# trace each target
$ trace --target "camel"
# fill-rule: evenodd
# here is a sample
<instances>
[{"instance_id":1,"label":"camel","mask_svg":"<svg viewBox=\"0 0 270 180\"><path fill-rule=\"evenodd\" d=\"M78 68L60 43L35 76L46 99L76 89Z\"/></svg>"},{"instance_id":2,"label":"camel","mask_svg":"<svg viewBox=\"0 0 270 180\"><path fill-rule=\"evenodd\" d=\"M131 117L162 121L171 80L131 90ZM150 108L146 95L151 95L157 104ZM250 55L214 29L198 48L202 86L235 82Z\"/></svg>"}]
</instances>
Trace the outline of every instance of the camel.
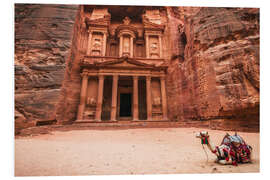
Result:
<instances>
[{"instance_id":1,"label":"camel","mask_svg":"<svg viewBox=\"0 0 270 180\"><path fill-rule=\"evenodd\" d=\"M210 151L216 155L217 157L216 162L223 165L236 165L239 163L251 163L251 161L252 147L246 144L244 140L236 133L232 136L227 133L219 146L214 146L211 141L209 135L207 131L203 131L196 134L196 137L201 139L201 145L206 144Z\"/></svg>"}]
</instances>

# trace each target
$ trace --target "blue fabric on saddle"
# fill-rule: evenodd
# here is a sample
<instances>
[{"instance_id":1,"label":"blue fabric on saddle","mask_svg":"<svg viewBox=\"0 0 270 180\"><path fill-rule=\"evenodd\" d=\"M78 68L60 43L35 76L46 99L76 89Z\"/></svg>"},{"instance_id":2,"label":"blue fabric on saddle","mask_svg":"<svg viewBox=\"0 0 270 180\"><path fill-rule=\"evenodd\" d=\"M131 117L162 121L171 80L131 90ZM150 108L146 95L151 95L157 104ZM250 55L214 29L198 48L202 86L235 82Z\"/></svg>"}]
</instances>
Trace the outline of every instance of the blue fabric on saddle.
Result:
<instances>
[{"instance_id":1,"label":"blue fabric on saddle","mask_svg":"<svg viewBox=\"0 0 270 180\"><path fill-rule=\"evenodd\" d=\"M229 145L233 142L240 143L241 144L245 144L244 140L240 136L236 134L237 135L231 135L227 134L227 136L226 134L221 143L222 144Z\"/></svg>"},{"instance_id":2,"label":"blue fabric on saddle","mask_svg":"<svg viewBox=\"0 0 270 180\"><path fill-rule=\"evenodd\" d=\"M226 134L223 139L221 143L221 145L225 145L229 147L228 150L232 160L232 164L235 165L237 165L237 163L241 163L250 162L250 154L252 149L251 146L247 145L241 136L237 135L238 134L232 135ZM239 144L237 146L233 145L235 144Z\"/></svg>"}]
</instances>

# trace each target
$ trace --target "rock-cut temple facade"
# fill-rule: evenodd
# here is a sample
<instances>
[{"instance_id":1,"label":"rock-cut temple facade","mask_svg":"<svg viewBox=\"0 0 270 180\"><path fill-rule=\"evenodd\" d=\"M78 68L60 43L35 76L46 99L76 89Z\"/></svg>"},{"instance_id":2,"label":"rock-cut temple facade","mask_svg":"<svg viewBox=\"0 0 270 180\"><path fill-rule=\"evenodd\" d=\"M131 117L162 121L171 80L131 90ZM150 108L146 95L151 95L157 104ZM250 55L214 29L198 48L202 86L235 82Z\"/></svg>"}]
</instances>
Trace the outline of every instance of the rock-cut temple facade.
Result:
<instances>
[{"instance_id":1,"label":"rock-cut temple facade","mask_svg":"<svg viewBox=\"0 0 270 180\"><path fill-rule=\"evenodd\" d=\"M233 8L187 7L137 6L83 5L47 5L15 4L15 127L17 132L24 128L57 123L58 125L73 124L77 126L85 125L105 126L125 124L130 125L147 125L170 124L174 127L205 127L216 129L259 131L260 83L260 32L259 17L260 13L258 8Z\"/></svg>"},{"instance_id":2,"label":"rock-cut temple facade","mask_svg":"<svg viewBox=\"0 0 270 180\"><path fill-rule=\"evenodd\" d=\"M167 113L167 101L166 84L165 80L167 67L166 50L166 45L164 36L165 24L166 19L162 14L159 8L141 11L137 14L129 17L129 14L125 14L116 18L110 12L110 8L106 7L100 7L88 8L84 7L81 13L83 17L82 25L85 27L86 31L82 36L78 51L82 51L83 55L80 61L81 78L80 97L77 114L76 122L111 120L109 121L126 120L136 121L139 120L168 120Z\"/></svg>"}]
</instances>

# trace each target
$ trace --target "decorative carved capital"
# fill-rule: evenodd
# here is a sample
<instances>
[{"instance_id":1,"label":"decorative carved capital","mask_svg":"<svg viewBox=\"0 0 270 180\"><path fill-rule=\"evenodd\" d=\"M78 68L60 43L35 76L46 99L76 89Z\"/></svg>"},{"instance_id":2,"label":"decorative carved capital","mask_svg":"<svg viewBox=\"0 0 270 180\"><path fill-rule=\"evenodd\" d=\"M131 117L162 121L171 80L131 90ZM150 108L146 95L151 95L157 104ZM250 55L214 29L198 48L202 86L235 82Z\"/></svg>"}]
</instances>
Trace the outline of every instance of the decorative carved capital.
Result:
<instances>
[{"instance_id":1,"label":"decorative carved capital","mask_svg":"<svg viewBox=\"0 0 270 180\"><path fill-rule=\"evenodd\" d=\"M99 80L104 80L104 75L100 74L102 75L98 75Z\"/></svg>"},{"instance_id":2,"label":"decorative carved capital","mask_svg":"<svg viewBox=\"0 0 270 180\"><path fill-rule=\"evenodd\" d=\"M165 80L165 76L161 76L160 79L160 80L164 81Z\"/></svg>"},{"instance_id":3,"label":"decorative carved capital","mask_svg":"<svg viewBox=\"0 0 270 180\"><path fill-rule=\"evenodd\" d=\"M139 77L140 76L133 76L133 80L136 80L137 81Z\"/></svg>"},{"instance_id":4,"label":"decorative carved capital","mask_svg":"<svg viewBox=\"0 0 270 180\"><path fill-rule=\"evenodd\" d=\"M81 74L81 77L84 78L88 77L88 72L87 71L83 71Z\"/></svg>"},{"instance_id":5,"label":"decorative carved capital","mask_svg":"<svg viewBox=\"0 0 270 180\"><path fill-rule=\"evenodd\" d=\"M118 74L113 74L113 79L114 79L118 80L119 76Z\"/></svg>"}]
</instances>

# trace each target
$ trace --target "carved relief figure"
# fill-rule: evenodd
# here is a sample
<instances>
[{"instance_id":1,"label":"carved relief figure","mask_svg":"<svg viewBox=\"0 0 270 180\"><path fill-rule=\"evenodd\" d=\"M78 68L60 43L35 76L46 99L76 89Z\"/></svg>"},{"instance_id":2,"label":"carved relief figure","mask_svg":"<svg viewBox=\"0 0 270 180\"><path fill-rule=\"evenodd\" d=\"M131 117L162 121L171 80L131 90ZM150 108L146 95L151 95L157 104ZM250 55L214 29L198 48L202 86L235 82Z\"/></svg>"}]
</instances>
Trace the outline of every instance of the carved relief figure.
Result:
<instances>
[{"instance_id":1,"label":"carved relief figure","mask_svg":"<svg viewBox=\"0 0 270 180\"><path fill-rule=\"evenodd\" d=\"M154 106L158 106L161 105L161 101L160 97L155 97L153 100L153 104Z\"/></svg>"},{"instance_id":2,"label":"carved relief figure","mask_svg":"<svg viewBox=\"0 0 270 180\"><path fill-rule=\"evenodd\" d=\"M102 45L101 39L100 35L94 35L93 40L92 47L92 51L91 55L97 56L101 55Z\"/></svg>"},{"instance_id":3,"label":"carved relief figure","mask_svg":"<svg viewBox=\"0 0 270 180\"><path fill-rule=\"evenodd\" d=\"M131 21L131 19L130 18L126 16L123 20L123 24L125 25L129 25Z\"/></svg>"},{"instance_id":4,"label":"carved relief figure","mask_svg":"<svg viewBox=\"0 0 270 180\"><path fill-rule=\"evenodd\" d=\"M157 37L151 37L150 40L150 48L149 46L150 53L150 57L153 58L158 58L159 56L159 46Z\"/></svg>"},{"instance_id":5,"label":"carved relief figure","mask_svg":"<svg viewBox=\"0 0 270 180\"><path fill-rule=\"evenodd\" d=\"M156 52L158 48L157 42L156 44L155 42L150 45L151 52Z\"/></svg>"},{"instance_id":6,"label":"carved relief figure","mask_svg":"<svg viewBox=\"0 0 270 180\"><path fill-rule=\"evenodd\" d=\"M123 54L125 54L129 55L130 51L130 41L129 37L124 37L123 41L124 39L123 46Z\"/></svg>"},{"instance_id":7,"label":"carved relief figure","mask_svg":"<svg viewBox=\"0 0 270 180\"><path fill-rule=\"evenodd\" d=\"M87 105L91 106L95 106L96 104L96 99L92 97L88 97L87 100Z\"/></svg>"}]
</instances>

